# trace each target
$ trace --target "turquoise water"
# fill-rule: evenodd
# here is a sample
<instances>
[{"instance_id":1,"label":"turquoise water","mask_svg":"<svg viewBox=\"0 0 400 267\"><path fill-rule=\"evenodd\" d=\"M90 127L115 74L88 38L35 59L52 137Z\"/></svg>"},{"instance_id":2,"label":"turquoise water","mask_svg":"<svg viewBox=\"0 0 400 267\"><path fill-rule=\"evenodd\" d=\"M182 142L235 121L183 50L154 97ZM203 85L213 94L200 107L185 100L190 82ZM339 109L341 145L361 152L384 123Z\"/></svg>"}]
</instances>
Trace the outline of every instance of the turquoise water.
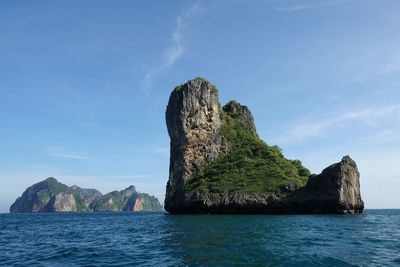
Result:
<instances>
[{"instance_id":1,"label":"turquoise water","mask_svg":"<svg viewBox=\"0 0 400 267\"><path fill-rule=\"evenodd\" d=\"M266 216L196 215L173 216L160 213L146 213L142 214L122 213L41 214L0 214L0 264L6 266L123 266L142 265L155 266L212 265L300 266L400 266L400 210L366 210L363 215L298 215Z\"/></svg>"}]
</instances>

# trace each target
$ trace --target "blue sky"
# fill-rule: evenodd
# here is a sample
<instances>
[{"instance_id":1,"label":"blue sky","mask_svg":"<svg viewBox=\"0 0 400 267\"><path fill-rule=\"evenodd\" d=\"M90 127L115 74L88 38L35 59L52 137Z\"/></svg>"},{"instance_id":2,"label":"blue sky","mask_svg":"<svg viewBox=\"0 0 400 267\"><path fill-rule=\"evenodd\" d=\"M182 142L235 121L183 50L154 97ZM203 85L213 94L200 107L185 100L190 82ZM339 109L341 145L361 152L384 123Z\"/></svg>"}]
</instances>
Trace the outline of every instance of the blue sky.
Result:
<instances>
[{"instance_id":1,"label":"blue sky","mask_svg":"<svg viewBox=\"0 0 400 267\"><path fill-rule=\"evenodd\" d=\"M0 212L6 212L9 206L28 186L52 175L64 183L97 188L104 192L124 188L133 183L139 191L151 193L163 200L168 173L169 144L164 115L170 91L178 84L198 76L205 77L219 88L222 104L234 98L252 110L260 136L269 144L278 144L288 158L300 158L312 172L319 173L323 168L349 154L357 161L361 175L362 194L367 208L400 208L400 15L400 2L396 0L322 0L144 1L117 0L113 1L6 1L0 1L0 119L2 123L0 134Z\"/></svg>"}]
</instances>

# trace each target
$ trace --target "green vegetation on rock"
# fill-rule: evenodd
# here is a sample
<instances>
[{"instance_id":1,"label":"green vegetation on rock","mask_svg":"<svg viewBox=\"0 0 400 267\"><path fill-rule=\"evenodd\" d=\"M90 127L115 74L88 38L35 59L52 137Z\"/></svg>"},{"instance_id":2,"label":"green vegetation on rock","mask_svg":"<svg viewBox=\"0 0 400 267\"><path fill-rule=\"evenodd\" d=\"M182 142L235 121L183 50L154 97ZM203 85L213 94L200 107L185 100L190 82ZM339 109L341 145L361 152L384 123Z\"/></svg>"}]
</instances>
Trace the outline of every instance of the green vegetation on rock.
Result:
<instances>
[{"instance_id":1,"label":"green vegetation on rock","mask_svg":"<svg viewBox=\"0 0 400 267\"><path fill-rule=\"evenodd\" d=\"M44 181L47 185L47 188L51 194L54 194L67 191L69 188L68 186L59 182L54 178L53 177L49 177Z\"/></svg>"},{"instance_id":2,"label":"green vegetation on rock","mask_svg":"<svg viewBox=\"0 0 400 267\"><path fill-rule=\"evenodd\" d=\"M219 96L218 90L217 89L215 85L212 85L211 89L211 93L217 96Z\"/></svg>"},{"instance_id":3,"label":"green vegetation on rock","mask_svg":"<svg viewBox=\"0 0 400 267\"><path fill-rule=\"evenodd\" d=\"M180 91L184 89L186 84L181 84L177 86L176 86L174 90L176 91Z\"/></svg>"},{"instance_id":4,"label":"green vegetation on rock","mask_svg":"<svg viewBox=\"0 0 400 267\"><path fill-rule=\"evenodd\" d=\"M183 83L175 87L174 91L180 91L187 87L187 83ZM215 85L212 85L211 83L211 93L217 96L219 96L219 94L218 90ZM206 83L210 83L207 80L201 77L198 77L192 80L193 81L198 81Z\"/></svg>"},{"instance_id":5,"label":"green vegetation on rock","mask_svg":"<svg viewBox=\"0 0 400 267\"><path fill-rule=\"evenodd\" d=\"M45 188L41 190L38 194L39 199L44 202L48 202L50 198L54 196L59 193L68 193L73 194L75 199L76 205L78 211L84 211L88 210L85 204L85 202L81 195L73 188L59 182L54 178L52 177L48 177L44 182Z\"/></svg>"},{"instance_id":6,"label":"green vegetation on rock","mask_svg":"<svg viewBox=\"0 0 400 267\"><path fill-rule=\"evenodd\" d=\"M156 197L148 195L148 194L139 193L138 196L138 198L143 200L143 204L142 209L146 211L158 211L162 210L162 207Z\"/></svg>"},{"instance_id":7,"label":"green vegetation on rock","mask_svg":"<svg viewBox=\"0 0 400 267\"><path fill-rule=\"evenodd\" d=\"M297 188L304 186L310 174L309 170L302 166L300 160L289 160L284 157L280 148L276 146L269 146L259 138L256 132L249 129L248 125L236 119L237 114L229 112L226 106L221 109L221 115L223 123L220 129L220 135L226 139L230 146L230 151L227 155L221 156L215 161L207 165L185 185L185 192L189 193L198 190L204 191L212 194L227 195L234 193L246 193L265 194L284 195L288 192Z\"/></svg>"},{"instance_id":8,"label":"green vegetation on rock","mask_svg":"<svg viewBox=\"0 0 400 267\"><path fill-rule=\"evenodd\" d=\"M44 203L44 204L48 202L50 200L51 196L49 190L45 189L44 189L40 191L39 191L37 195L38 195L38 199L39 203Z\"/></svg>"},{"instance_id":9,"label":"green vegetation on rock","mask_svg":"<svg viewBox=\"0 0 400 267\"><path fill-rule=\"evenodd\" d=\"M124 209L126 201L127 201L129 197L124 197L124 196L121 191L114 191L101 196L96 202L94 208L94 210L101 211L115 211L119 210L121 211Z\"/></svg>"},{"instance_id":10,"label":"green vegetation on rock","mask_svg":"<svg viewBox=\"0 0 400 267\"><path fill-rule=\"evenodd\" d=\"M89 209L86 204L85 201L85 199L80 196L76 191L70 189L71 193L73 194L75 199L76 205L78 211L89 211Z\"/></svg>"}]
</instances>

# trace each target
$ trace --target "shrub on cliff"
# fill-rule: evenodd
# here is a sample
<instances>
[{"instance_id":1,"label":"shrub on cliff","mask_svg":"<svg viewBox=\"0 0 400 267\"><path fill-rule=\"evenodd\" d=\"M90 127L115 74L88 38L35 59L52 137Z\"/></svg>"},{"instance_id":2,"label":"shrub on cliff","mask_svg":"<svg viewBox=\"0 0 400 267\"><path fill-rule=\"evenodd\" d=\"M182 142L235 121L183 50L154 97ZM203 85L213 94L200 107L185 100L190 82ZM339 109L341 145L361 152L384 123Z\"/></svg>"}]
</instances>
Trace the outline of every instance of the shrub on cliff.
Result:
<instances>
[{"instance_id":1,"label":"shrub on cliff","mask_svg":"<svg viewBox=\"0 0 400 267\"><path fill-rule=\"evenodd\" d=\"M238 120L238 115L236 111L232 112L227 104L220 112L223 120L223 124L220 129L220 135L226 138L230 146L230 151L227 155L219 157L217 160L206 166L192 179L188 181L185 187L185 191L189 193L198 188L213 194L250 193L283 195L292 190L304 186L310 173L309 170L304 167L299 160L289 160L284 157L281 150L278 146L269 146L259 138L256 132L243 122Z\"/></svg>"}]
</instances>

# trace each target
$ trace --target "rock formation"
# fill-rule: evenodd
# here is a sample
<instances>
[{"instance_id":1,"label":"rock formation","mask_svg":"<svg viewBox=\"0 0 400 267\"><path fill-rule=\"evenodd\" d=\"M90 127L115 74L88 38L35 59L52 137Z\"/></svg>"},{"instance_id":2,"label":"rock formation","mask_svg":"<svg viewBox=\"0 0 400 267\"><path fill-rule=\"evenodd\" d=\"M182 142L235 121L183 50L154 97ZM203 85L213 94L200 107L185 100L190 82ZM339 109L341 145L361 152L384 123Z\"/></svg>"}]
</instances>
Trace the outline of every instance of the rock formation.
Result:
<instances>
[{"instance_id":1,"label":"rock formation","mask_svg":"<svg viewBox=\"0 0 400 267\"><path fill-rule=\"evenodd\" d=\"M293 199L298 202L302 202L302 205L298 205L297 209L302 212L327 213L357 213L362 212L364 205L361 197L360 188L360 177L357 166L355 161L348 156L345 156L341 161L330 166L324 169L321 174L310 176L305 187L297 193Z\"/></svg>"},{"instance_id":2,"label":"rock formation","mask_svg":"<svg viewBox=\"0 0 400 267\"><path fill-rule=\"evenodd\" d=\"M50 211L55 212L64 212L77 211L77 208L75 198L73 194L71 193L62 192L55 194L51 199L50 203L49 203L51 208Z\"/></svg>"},{"instance_id":3,"label":"rock formation","mask_svg":"<svg viewBox=\"0 0 400 267\"><path fill-rule=\"evenodd\" d=\"M231 101L223 107L219 105L217 88L202 78L196 78L175 88L171 94L166 113L167 128L171 139L170 148L170 170L165 202L165 209L171 213L362 213L364 206L360 193L359 176L356 164L348 155L342 161L327 168L319 175L313 175L297 160L287 160L277 146L269 146L258 137L253 117L249 109L235 101Z\"/></svg>"},{"instance_id":4,"label":"rock formation","mask_svg":"<svg viewBox=\"0 0 400 267\"><path fill-rule=\"evenodd\" d=\"M243 106L238 103L239 102L233 101L229 101L224 107L224 111L232 116L235 120L244 124L249 131L256 133L256 129L254 119L250 111L247 106Z\"/></svg>"},{"instance_id":5,"label":"rock formation","mask_svg":"<svg viewBox=\"0 0 400 267\"><path fill-rule=\"evenodd\" d=\"M162 211L161 205L156 197L146 194L137 192L133 185L121 191L116 191L103 195L98 190L92 189L85 189L74 185L70 187L59 182L54 178L50 178L33 185L25 190L25 192L10 206L10 212L81 212L128 211L136 212L139 211Z\"/></svg>"},{"instance_id":6,"label":"rock formation","mask_svg":"<svg viewBox=\"0 0 400 267\"><path fill-rule=\"evenodd\" d=\"M138 193L133 185L121 191L114 191L109 193L102 196L92 203L91 208L92 206L93 211L124 211L128 212L147 211L161 211L162 208L156 197L146 194Z\"/></svg>"},{"instance_id":7,"label":"rock formation","mask_svg":"<svg viewBox=\"0 0 400 267\"><path fill-rule=\"evenodd\" d=\"M227 149L226 142L218 133L220 126L222 122L219 111L218 92L214 86L202 79L195 79L175 88L171 95L166 113L168 133L171 139L170 178L167 185L167 196L166 209L171 210L178 209L183 200L184 192L184 183L202 168L202 166L215 160L222 153L226 153Z\"/></svg>"}]
</instances>

